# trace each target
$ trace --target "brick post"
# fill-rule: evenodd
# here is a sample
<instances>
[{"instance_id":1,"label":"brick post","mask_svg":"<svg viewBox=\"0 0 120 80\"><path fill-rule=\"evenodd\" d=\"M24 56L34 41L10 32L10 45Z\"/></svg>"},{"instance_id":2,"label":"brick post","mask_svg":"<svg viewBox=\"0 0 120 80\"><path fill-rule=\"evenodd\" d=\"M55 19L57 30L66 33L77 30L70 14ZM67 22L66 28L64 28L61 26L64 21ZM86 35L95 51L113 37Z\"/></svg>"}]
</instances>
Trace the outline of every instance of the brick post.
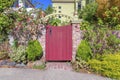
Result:
<instances>
[{"instance_id":1,"label":"brick post","mask_svg":"<svg viewBox=\"0 0 120 80\"><path fill-rule=\"evenodd\" d=\"M75 61L76 52L79 44L80 44L80 42L82 38L82 31L80 29L80 21L73 21L72 24L72 45L73 43L72 47L73 51L72 49L72 61Z\"/></svg>"},{"instance_id":2,"label":"brick post","mask_svg":"<svg viewBox=\"0 0 120 80\"><path fill-rule=\"evenodd\" d=\"M46 39L45 36L46 36L46 29L45 28L42 30L42 36L39 38L39 41L41 45L43 50L43 56L42 59L44 59L45 62L45 44L46 44ZM45 26L44 26L45 27Z\"/></svg>"}]
</instances>

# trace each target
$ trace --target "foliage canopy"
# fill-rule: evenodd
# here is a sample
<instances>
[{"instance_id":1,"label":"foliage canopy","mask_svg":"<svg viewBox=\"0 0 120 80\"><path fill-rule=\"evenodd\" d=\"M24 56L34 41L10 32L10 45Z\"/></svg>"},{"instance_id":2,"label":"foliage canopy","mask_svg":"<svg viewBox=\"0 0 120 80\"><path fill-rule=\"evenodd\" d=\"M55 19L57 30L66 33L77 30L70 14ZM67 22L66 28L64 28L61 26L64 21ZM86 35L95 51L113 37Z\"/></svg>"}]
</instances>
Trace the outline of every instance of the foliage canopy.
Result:
<instances>
[{"instance_id":1,"label":"foliage canopy","mask_svg":"<svg viewBox=\"0 0 120 80\"><path fill-rule=\"evenodd\" d=\"M13 4L15 0L8 0L10 1L6 0L0 0L0 13L5 11L6 9L10 8L12 4Z\"/></svg>"},{"instance_id":2,"label":"foliage canopy","mask_svg":"<svg viewBox=\"0 0 120 80\"><path fill-rule=\"evenodd\" d=\"M8 0L10 1L6 0L0 0L0 40L3 41L7 38L7 36L10 31L14 26L13 24L14 18L13 16L15 15L13 13L9 13L8 11L8 7L9 9L12 5L14 1L15 0Z\"/></svg>"}]
</instances>

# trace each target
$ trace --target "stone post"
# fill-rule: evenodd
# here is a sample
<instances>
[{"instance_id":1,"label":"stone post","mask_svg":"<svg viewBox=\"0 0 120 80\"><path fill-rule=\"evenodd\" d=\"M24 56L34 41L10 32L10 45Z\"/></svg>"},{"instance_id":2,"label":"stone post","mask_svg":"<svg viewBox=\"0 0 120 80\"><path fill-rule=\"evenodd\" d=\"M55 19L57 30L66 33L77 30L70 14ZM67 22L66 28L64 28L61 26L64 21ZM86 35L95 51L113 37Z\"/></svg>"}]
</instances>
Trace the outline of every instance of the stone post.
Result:
<instances>
[{"instance_id":1,"label":"stone post","mask_svg":"<svg viewBox=\"0 0 120 80\"><path fill-rule=\"evenodd\" d=\"M81 21L82 20L78 19L78 14L75 14L72 22L72 45L73 43L72 48L72 61L75 61L75 59L77 48L82 38L82 33L80 29L80 23ZM76 12L75 11L75 13L76 13Z\"/></svg>"}]
</instances>

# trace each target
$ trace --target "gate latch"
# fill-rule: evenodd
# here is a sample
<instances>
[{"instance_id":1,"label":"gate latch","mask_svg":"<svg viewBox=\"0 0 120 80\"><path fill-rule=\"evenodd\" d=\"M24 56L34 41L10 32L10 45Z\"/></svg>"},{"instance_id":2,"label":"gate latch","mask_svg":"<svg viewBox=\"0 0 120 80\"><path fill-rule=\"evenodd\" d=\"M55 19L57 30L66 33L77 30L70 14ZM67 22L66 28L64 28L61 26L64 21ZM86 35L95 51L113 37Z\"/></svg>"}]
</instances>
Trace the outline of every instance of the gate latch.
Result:
<instances>
[{"instance_id":1,"label":"gate latch","mask_svg":"<svg viewBox=\"0 0 120 80\"><path fill-rule=\"evenodd\" d=\"M48 33L52 34L52 28L50 28L50 32Z\"/></svg>"}]
</instances>

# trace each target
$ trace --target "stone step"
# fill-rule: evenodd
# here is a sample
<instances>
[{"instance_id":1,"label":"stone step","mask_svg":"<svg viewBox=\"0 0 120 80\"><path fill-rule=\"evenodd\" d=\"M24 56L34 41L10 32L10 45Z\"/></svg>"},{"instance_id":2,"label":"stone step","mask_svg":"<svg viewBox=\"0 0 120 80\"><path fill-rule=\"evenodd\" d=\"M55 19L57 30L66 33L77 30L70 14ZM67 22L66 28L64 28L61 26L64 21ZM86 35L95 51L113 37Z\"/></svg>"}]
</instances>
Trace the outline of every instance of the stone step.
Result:
<instances>
[{"instance_id":1,"label":"stone step","mask_svg":"<svg viewBox=\"0 0 120 80\"><path fill-rule=\"evenodd\" d=\"M66 70L72 70L72 67L70 62L47 62L46 65L46 69L53 69Z\"/></svg>"}]
</instances>

